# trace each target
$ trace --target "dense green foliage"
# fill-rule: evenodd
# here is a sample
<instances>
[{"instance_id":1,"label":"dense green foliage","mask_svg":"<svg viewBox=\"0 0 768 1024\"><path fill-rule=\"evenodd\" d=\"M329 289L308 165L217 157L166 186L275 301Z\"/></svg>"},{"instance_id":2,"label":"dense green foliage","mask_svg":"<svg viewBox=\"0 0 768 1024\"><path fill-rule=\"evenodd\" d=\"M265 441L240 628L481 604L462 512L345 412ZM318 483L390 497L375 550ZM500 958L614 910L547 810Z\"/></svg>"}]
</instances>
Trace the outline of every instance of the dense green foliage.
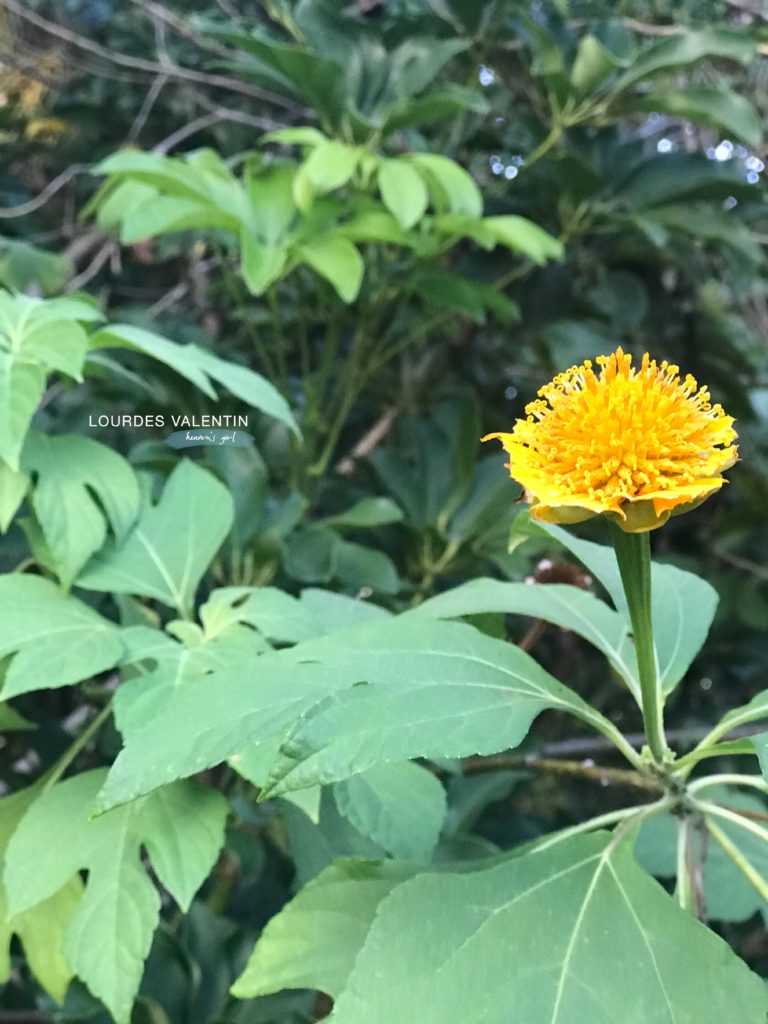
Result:
<instances>
[{"instance_id":1,"label":"dense green foliage","mask_svg":"<svg viewBox=\"0 0 768 1024\"><path fill-rule=\"evenodd\" d=\"M6 151L0 248L0 975L3 1008L101 1024L297 1024L327 1017L339 1024L489 1024L514 1019L530 1024L758 1024L768 1019L768 836L765 653L768 468L768 311L764 278L766 21L750 3L409 0L340 4L332 0L55 2L9 3L0 15L0 126ZM641 689L626 593L602 523L568 531L531 522L499 454L478 444L484 431L506 429L553 372L619 345L676 362L699 378L737 419L742 459L717 497L654 534L653 609L657 671L675 763L654 764L644 745ZM247 416L246 443L174 448L163 441L188 418Z\"/></svg>"}]
</instances>

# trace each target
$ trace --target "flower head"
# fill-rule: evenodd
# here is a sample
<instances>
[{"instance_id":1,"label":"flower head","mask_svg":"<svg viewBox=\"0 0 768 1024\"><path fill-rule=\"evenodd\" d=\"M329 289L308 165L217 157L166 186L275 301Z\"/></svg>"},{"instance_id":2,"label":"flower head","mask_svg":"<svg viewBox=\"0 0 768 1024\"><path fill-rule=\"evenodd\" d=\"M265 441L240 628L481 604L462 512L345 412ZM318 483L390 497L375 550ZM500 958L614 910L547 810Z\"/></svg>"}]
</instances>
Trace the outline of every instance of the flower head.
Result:
<instances>
[{"instance_id":1,"label":"flower head","mask_svg":"<svg viewBox=\"0 0 768 1024\"><path fill-rule=\"evenodd\" d=\"M533 517L548 522L575 522L605 513L627 532L646 532L664 524L670 516L692 508L720 488L724 481L721 474L738 459L732 417L726 415L720 405L711 405L709 392L689 375L681 380L678 367L665 362L659 364L646 353L639 369L632 366L632 356L619 348L613 354L596 358L600 373L596 373L590 360L566 370L539 391L539 397L526 407L526 419L518 419L510 433L491 433L482 439L499 438L510 457L509 474L524 486Z\"/></svg>"}]
</instances>

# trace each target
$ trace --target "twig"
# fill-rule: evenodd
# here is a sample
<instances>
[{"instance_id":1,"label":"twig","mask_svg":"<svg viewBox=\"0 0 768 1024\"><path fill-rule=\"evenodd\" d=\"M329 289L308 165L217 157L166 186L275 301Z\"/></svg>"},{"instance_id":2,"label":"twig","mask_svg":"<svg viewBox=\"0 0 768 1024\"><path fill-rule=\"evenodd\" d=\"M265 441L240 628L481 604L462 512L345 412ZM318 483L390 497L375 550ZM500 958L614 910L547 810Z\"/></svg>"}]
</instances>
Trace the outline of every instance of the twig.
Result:
<instances>
[{"instance_id":1,"label":"twig","mask_svg":"<svg viewBox=\"0 0 768 1024\"><path fill-rule=\"evenodd\" d=\"M371 453L388 435L398 414L398 409L394 406L389 406L374 424L357 442L346 457L341 460L336 467L337 472L343 475L351 475L354 470L356 461Z\"/></svg>"},{"instance_id":2,"label":"twig","mask_svg":"<svg viewBox=\"0 0 768 1024\"><path fill-rule=\"evenodd\" d=\"M743 557L736 555L730 553L718 546L714 546L713 553L721 560L737 568L750 573L763 580L768 580L768 569Z\"/></svg>"},{"instance_id":3,"label":"twig","mask_svg":"<svg viewBox=\"0 0 768 1024\"><path fill-rule=\"evenodd\" d=\"M130 145L137 140L157 99L168 81L168 75L164 73L157 76L153 81L146 95L139 111L124 141L124 145Z\"/></svg>"},{"instance_id":4,"label":"twig","mask_svg":"<svg viewBox=\"0 0 768 1024\"><path fill-rule=\"evenodd\" d=\"M231 57L232 51L214 40L208 39L197 32L181 17L166 7L151 0L129 0L136 6L143 10L155 19L161 21L172 28L177 34L189 40L201 49L204 49L222 56Z\"/></svg>"},{"instance_id":5,"label":"twig","mask_svg":"<svg viewBox=\"0 0 768 1024\"><path fill-rule=\"evenodd\" d=\"M201 116L181 127L152 148L152 153L165 154L189 137L222 121L239 123L258 128L269 132L281 126L273 120L225 108L217 108L209 113Z\"/></svg>"},{"instance_id":6,"label":"twig","mask_svg":"<svg viewBox=\"0 0 768 1024\"><path fill-rule=\"evenodd\" d=\"M496 756L471 758L464 761L462 766L465 773L472 773L502 769L521 769L549 774L555 774L581 778L603 785L618 785L655 792L663 792L664 788L661 782L653 778L644 776L638 772L626 769L615 769L595 765L590 762L571 761L542 758L536 754L520 755L501 754Z\"/></svg>"},{"instance_id":7,"label":"twig","mask_svg":"<svg viewBox=\"0 0 768 1024\"><path fill-rule=\"evenodd\" d=\"M154 75L166 74L176 79L224 89L269 102L287 109L295 110L295 102L287 98L229 76L202 72L176 64L167 67L160 63L132 56L111 50L33 12L16 0L4 0L5 6L13 13L55 38L64 41L81 50L120 66Z\"/></svg>"},{"instance_id":8,"label":"twig","mask_svg":"<svg viewBox=\"0 0 768 1024\"><path fill-rule=\"evenodd\" d=\"M76 164L69 167L54 179L34 198L26 202L13 207L0 209L0 219L11 219L28 215L41 207L57 192L71 181L76 175L89 172L91 167L85 165Z\"/></svg>"},{"instance_id":9,"label":"twig","mask_svg":"<svg viewBox=\"0 0 768 1024\"><path fill-rule=\"evenodd\" d=\"M70 279L67 283L65 290L67 292L74 292L86 285L101 269L109 260L116 250L116 245L113 239L109 239L104 242L88 265L81 272Z\"/></svg>"}]
</instances>

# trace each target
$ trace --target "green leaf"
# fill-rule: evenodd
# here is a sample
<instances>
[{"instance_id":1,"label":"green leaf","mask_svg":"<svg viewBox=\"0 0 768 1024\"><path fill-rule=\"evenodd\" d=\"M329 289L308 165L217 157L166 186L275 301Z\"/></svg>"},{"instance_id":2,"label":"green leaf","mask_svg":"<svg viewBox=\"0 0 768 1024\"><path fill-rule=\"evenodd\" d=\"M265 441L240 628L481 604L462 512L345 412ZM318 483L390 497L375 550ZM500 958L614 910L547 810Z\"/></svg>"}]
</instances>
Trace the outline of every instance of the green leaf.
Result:
<instances>
[{"instance_id":1,"label":"green leaf","mask_svg":"<svg viewBox=\"0 0 768 1024\"><path fill-rule=\"evenodd\" d=\"M28 435L21 457L22 470L36 477L32 503L62 586L67 590L88 560L105 542L107 521L117 541L123 541L138 515L140 500L138 481L130 464L116 452L88 437L72 435L49 436L33 431Z\"/></svg>"},{"instance_id":2,"label":"green leaf","mask_svg":"<svg viewBox=\"0 0 768 1024\"><path fill-rule=\"evenodd\" d=\"M606 655L612 666L631 688L638 692L639 688L632 651L627 649L629 626L624 616L613 610L593 595L577 587L564 584L548 584L530 585L522 583L497 581L492 579L476 579L438 595L422 603L412 614L441 618L451 618L495 612L525 615L541 619L577 633Z\"/></svg>"},{"instance_id":3,"label":"green leaf","mask_svg":"<svg viewBox=\"0 0 768 1024\"><path fill-rule=\"evenodd\" d=\"M588 34L580 40L575 59L571 71L571 83L575 93L579 96L584 96L593 91L621 65L614 54L604 46L594 35Z\"/></svg>"},{"instance_id":4,"label":"green leaf","mask_svg":"<svg viewBox=\"0 0 768 1024\"><path fill-rule=\"evenodd\" d=\"M668 203L703 199L723 201L732 195L738 199L756 199L756 187L748 184L741 169L732 162L722 162L710 160L702 153L677 152L654 156L634 168L627 178L615 184L615 196L619 201L630 204L641 210L648 210Z\"/></svg>"},{"instance_id":5,"label":"green leaf","mask_svg":"<svg viewBox=\"0 0 768 1024\"><path fill-rule=\"evenodd\" d=\"M163 363L197 386L208 397L215 400L217 395L211 381L215 380L248 404L282 421L298 435L298 428L286 402L274 386L259 374L241 365L220 358L210 351L192 344L180 345L149 331L129 325L113 324L93 334L90 348L113 347L124 347L142 352Z\"/></svg>"},{"instance_id":6,"label":"green leaf","mask_svg":"<svg viewBox=\"0 0 768 1024\"><path fill-rule=\"evenodd\" d=\"M651 1021L673 1024L742 1024L747 1020L761 1021L768 1011L768 994L763 984L721 939L676 905L668 894L636 865L627 844L613 844L606 835L578 836L466 875L424 874L403 883L383 902L332 1014L333 1024L389 1024L396 1020L433 1024L466 1024L470 1021L523 1021L527 1024L647 1024Z\"/></svg>"},{"instance_id":7,"label":"green leaf","mask_svg":"<svg viewBox=\"0 0 768 1024\"><path fill-rule=\"evenodd\" d=\"M34 363L21 363L12 354L0 350L0 459L4 460L12 472L17 473L19 469L19 457L30 422L45 389L46 373L42 366Z\"/></svg>"},{"instance_id":8,"label":"green leaf","mask_svg":"<svg viewBox=\"0 0 768 1024\"><path fill-rule=\"evenodd\" d=\"M381 763L418 757L435 758L488 754L516 746L526 734L533 719L545 708L561 708L589 722L598 715L568 688L559 683L519 648L487 637L471 627L455 623L424 622L424 616L413 615L345 635L345 650L321 655L311 643L292 649L293 656L313 657L317 671L331 667L357 685L344 688L338 685L304 712L287 735L263 796L341 780Z\"/></svg>"},{"instance_id":9,"label":"green leaf","mask_svg":"<svg viewBox=\"0 0 768 1024\"><path fill-rule=\"evenodd\" d=\"M122 655L123 647L118 629L75 598L65 595L50 581L40 577L22 574L0 575L0 606L4 610L0 620L0 658L14 655L6 672L2 693L3 699L34 690L62 687L88 678L115 666Z\"/></svg>"},{"instance_id":10,"label":"green leaf","mask_svg":"<svg viewBox=\"0 0 768 1024\"><path fill-rule=\"evenodd\" d=\"M519 318L519 308L513 301L491 286L439 268L425 268L412 274L409 284L412 288L438 308L455 309L469 316L478 324L486 323L486 310L491 310L503 321L510 321Z\"/></svg>"},{"instance_id":11,"label":"green leaf","mask_svg":"<svg viewBox=\"0 0 768 1024\"><path fill-rule=\"evenodd\" d=\"M659 112L720 128L751 146L760 146L763 138L762 120L752 103L744 97L723 87L695 86L690 85L683 88L654 90L623 103L621 109L633 111Z\"/></svg>"},{"instance_id":12,"label":"green leaf","mask_svg":"<svg viewBox=\"0 0 768 1024\"><path fill-rule=\"evenodd\" d=\"M599 719L596 712L518 649L486 637L465 624L429 621L417 616L380 619L260 657L258 687L241 666L214 669L212 674L163 691L157 699L135 707L130 722L119 722L125 744L112 769L100 801L102 809L129 800L164 783L203 770L251 746L260 747L272 758L289 729L298 722L289 746L303 760L281 759L280 790L302 789L321 781L336 781L385 761L402 761L413 757L452 756L497 752L519 743L533 718L545 708L561 708L593 723ZM149 692L154 682L149 677L124 684L117 693L118 704L136 691ZM360 602L345 602L359 614L382 614Z\"/></svg>"},{"instance_id":13,"label":"green leaf","mask_svg":"<svg viewBox=\"0 0 768 1024\"><path fill-rule=\"evenodd\" d=\"M494 241L526 255L540 266L551 260L562 259L564 251L562 243L537 225L526 218L514 215L486 217L481 221L481 230L492 237Z\"/></svg>"},{"instance_id":14,"label":"green leaf","mask_svg":"<svg viewBox=\"0 0 768 1024\"><path fill-rule=\"evenodd\" d=\"M357 296L362 282L364 271L364 264L359 252L350 240L339 234L328 234L300 244L296 250L298 258L331 283L344 302L351 303Z\"/></svg>"},{"instance_id":15,"label":"green leaf","mask_svg":"<svg viewBox=\"0 0 768 1024\"><path fill-rule=\"evenodd\" d=\"M412 128L468 113L481 115L486 114L490 108L484 96L475 89L461 86L454 83L447 83L443 88L431 91L421 97L404 99L394 104L387 113L381 130L383 135L388 135L406 128Z\"/></svg>"},{"instance_id":16,"label":"green leaf","mask_svg":"<svg viewBox=\"0 0 768 1024\"><path fill-rule=\"evenodd\" d=\"M403 229L409 229L423 217L428 205L428 191L423 179L416 169L402 159L387 159L382 161L378 174L378 183L385 206L395 217Z\"/></svg>"},{"instance_id":17,"label":"green leaf","mask_svg":"<svg viewBox=\"0 0 768 1024\"><path fill-rule=\"evenodd\" d=\"M707 58L723 58L745 63L753 59L756 51L755 40L746 32L738 29L707 28L699 30L685 31L653 43L640 52L629 69L623 74L614 87L616 93L624 91L632 85L661 73L669 72Z\"/></svg>"},{"instance_id":18,"label":"green leaf","mask_svg":"<svg viewBox=\"0 0 768 1024\"><path fill-rule=\"evenodd\" d=\"M394 594L400 590L401 584L396 568L392 560L386 553L370 547L341 540L335 545L334 558L334 575L347 586L354 588L368 587L385 593Z\"/></svg>"},{"instance_id":19,"label":"green leaf","mask_svg":"<svg viewBox=\"0 0 768 1024\"><path fill-rule=\"evenodd\" d=\"M200 609L200 618L207 641L225 632L232 624L244 623L254 627L269 640L281 643L296 643L321 634L314 617L305 604L281 590L270 587L261 588L228 587L215 590Z\"/></svg>"},{"instance_id":20,"label":"green leaf","mask_svg":"<svg viewBox=\"0 0 768 1024\"><path fill-rule=\"evenodd\" d=\"M30 909L14 915L9 915L5 886L0 882L0 984L7 982L12 974L9 953L10 941L14 933L19 936L30 969L41 985L56 1002L63 1003L73 973L64 953L64 932L82 895L83 887L79 878L73 878L47 899ZM39 786L35 785L6 797L0 801L0 865L4 862L6 848L19 822L39 792Z\"/></svg>"},{"instance_id":21,"label":"green leaf","mask_svg":"<svg viewBox=\"0 0 768 1024\"><path fill-rule=\"evenodd\" d=\"M65 952L74 971L106 1006L120 1024L128 1021L160 910L160 897L141 864L140 847L146 847L156 874L184 911L212 867L222 843L227 804L222 795L193 783L181 783L161 790L151 796L91 821L88 816L106 771L99 769L75 776L45 791L32 805L13 834L7 850L4 876L11 912L20 913L46 900L83 869L88 871L85 893L65 931Z\"/></svg>"},{"instance_id":22,"label":"green leaf","mask_svg":"<svg viewBox=\"0 0 768 1024\"><path fill-rule=\"evenodd\" d=\"M369 837L395 858L428 864L438 840L446 812L446 800L444 788L432 772L410 761L380 764L334 785L334 797L338 811L361 833Z\"/></svg>"},{"instance_id":23,"label":"green leaf","mask_svg":"<svg viewBox=\"0 0 768 1024\"><path fill-rule=\"evenodd\" d=\"M10 525L27 492L30 480L27 474L18 469L13 469L5 462L0 462L0 532L5 533Z\"/></svg>"},{"instance_id":24,"label":"green leaf","mask_svg":"<svg viewBox=\"0 0 768 1024\"><path fill-rule=\"evenodd\" d=\"M241 256L241 268L244 280L249 290L253 295L260 296L281 276L287 260L287 248L262 242L245 228L240 234Z\"/></svg>"},{"instance_id":25,"label":"green leaf","mask_svg":"<svg viewBox=\"0 0 768 1024\"><path fill-rule=\"evenodd\" d=\"M344 859L336 862L307 884L291 902L267 924L243 972L230 991L238 998L253 998L291 988L319 989L336 998L341 993L381 903L399 883L411 877L415 871L413 867L398 863Z\"/></svg>"},{"instance_id":26,"label":"green leaf","mask_svg":"<svg viewBox=\"0 0 768 1024\"><path fill-rule=\"evenodd\" d=\"M348 182L354 173L363 154L360 147L349 146L337 140L330 140L319 143L312 151L299 170L294 183L294 199L298 208L306 210L307 207L300 202L302 187L300 183L305 178L310 182L312 194L325 194L339 188Z\"/></svg>"},{"instance_id":27,"label":"green leaf","mask_svg":"<svg viewBox=\"0 0 768 1024\"><path fill-rule=\"evenodd\" d=\"M387 497L368 497L360 500L344 512L321 520L324 525L342 529L347 528L370 528L400 522L403 517L402 511L397 504Z\"/></svg>"},{"instance_id":28,"label":"green leaf","mask_svg":"<svg viewBox=\"0 0 768 1024\"><path fill-rule=\"evenodd\" d=\"M0 732L21 731L33 730L38 727L28 720L13 708L10 704L4 703L0 703Z\"/></svg>"},{"instance_id":29,"label":"green leaf","mask_svg":"<svg viewBox=\"0 0 768 1024\"><path fill-rule=\"evenodd\" d=\"M673 566L654 563L652 567L652 596L654 636L661 683L666 693L671 692L687 671L706 638L716 610L718 599L717 593L708 582L697 576ZM615 606L629 623L627 607L615 557L611 548L584 540L558 526L538 523L536 527L542 529L575 555L607 590ZM695 615L689 611L695 608Z\"/></svg>"},{"instance_id":30,"label":"green leaf","mask_svg":"<svg viewBox=\"0 0 768 1024\"><path fill-rule=\"evenodd\" d=\"M458 214L463 214L472 218L479 218L482 214L482 199L479 189L471 176L456 162L442 155L427 153L415 153L408 158L417 168L427 181L434 203L438 210L443 209Z\"/></svg>"},{"instance_id":31,"label":"green leaf","mask_svg":"<svg viewBox=\"0 0 768 1024\"><path fill-rule=\"evenodd\" d=\"M233 504L230 494L212 474L186 459L178 464L169 478L158 503L145 508L134 528L122 544L109 544L93 558L77 581L78 585L87 589L140 595L157 599L185 614L190 608L199 582L229 531L233 520Z\"/></svg>"}]
</instances>

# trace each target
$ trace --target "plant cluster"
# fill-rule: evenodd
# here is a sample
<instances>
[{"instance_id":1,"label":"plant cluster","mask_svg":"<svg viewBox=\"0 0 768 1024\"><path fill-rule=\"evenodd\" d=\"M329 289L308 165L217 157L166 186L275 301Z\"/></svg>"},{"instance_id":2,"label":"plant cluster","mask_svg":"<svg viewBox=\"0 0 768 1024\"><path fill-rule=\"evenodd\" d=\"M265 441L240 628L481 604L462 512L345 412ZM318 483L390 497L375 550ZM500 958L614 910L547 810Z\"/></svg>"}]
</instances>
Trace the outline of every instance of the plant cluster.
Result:
<instances>
[{"instance_id":1,"label":"plant cluster","mask_svg":"<svg viewBox=\"0 0 768 1024\"><path fill-rule=\"evenodd\" d=\"M343 5L327 0L113 5L82 0L61 32L49 5L6 2L2 125L8 147L0 263L0 971L6 1009L95 1024L301 1024L465 1024L518 1019L529 1024L764 1024L768 1017L764 920L768 904L768 691L764 690L766 385L762 101L764 25L748 4L549 3L401 0ZM217 420L237 423L242 442L173 447L168 432ZM478 441L490 429L507 453Z\"/></svg>"}]
</instances>

